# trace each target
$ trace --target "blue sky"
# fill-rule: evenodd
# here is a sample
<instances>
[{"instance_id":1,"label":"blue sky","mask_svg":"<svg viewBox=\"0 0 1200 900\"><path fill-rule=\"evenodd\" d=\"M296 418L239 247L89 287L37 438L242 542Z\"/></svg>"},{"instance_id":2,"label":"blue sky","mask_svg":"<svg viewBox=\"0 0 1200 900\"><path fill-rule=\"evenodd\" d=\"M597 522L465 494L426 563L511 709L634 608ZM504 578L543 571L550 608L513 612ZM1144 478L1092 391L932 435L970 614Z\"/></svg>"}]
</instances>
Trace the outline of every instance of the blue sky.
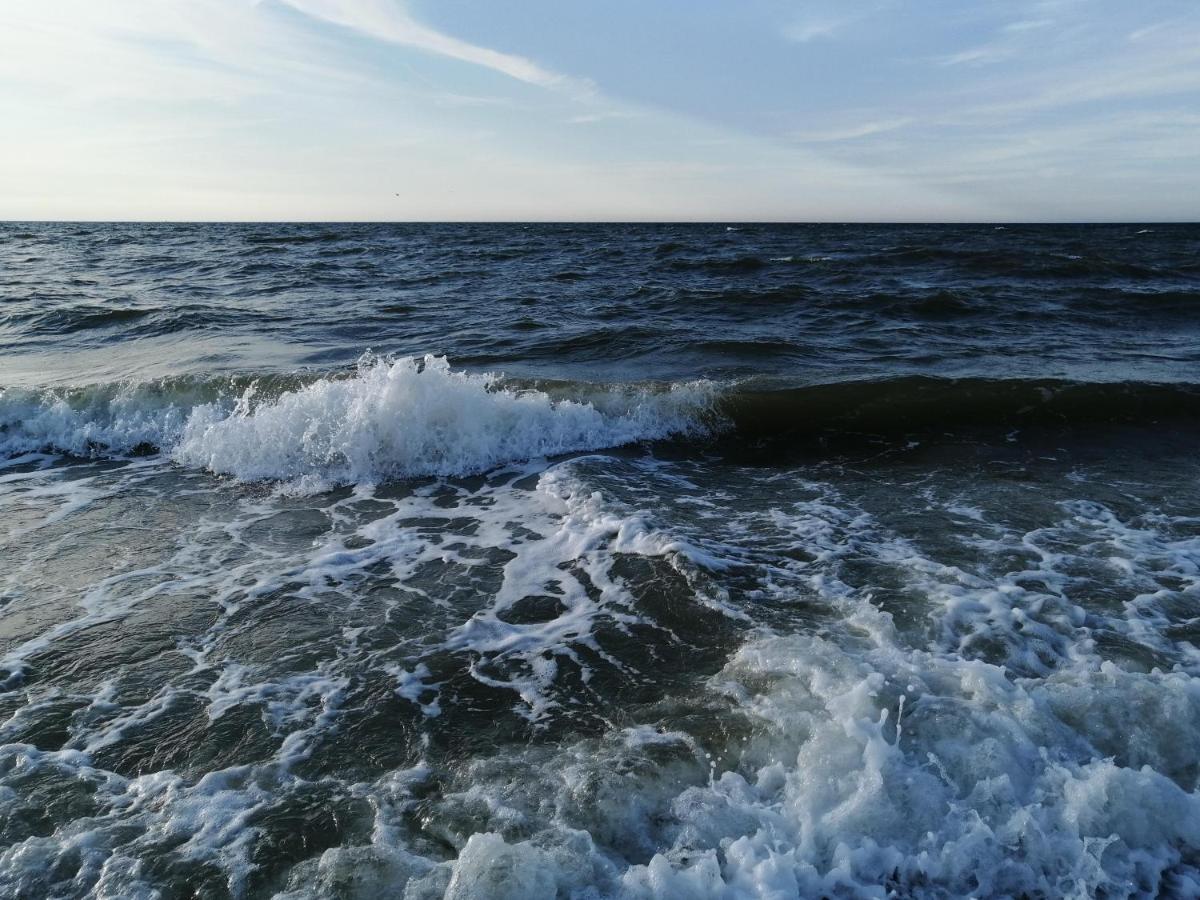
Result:
<instances>
[{"instance_id":1,"label":"blue sky","mask_svg":"<svg viewBox=\"0 0 1200 900\"><path fill-rule=\"evenodd\" d=\"M1200 217L1200 4L1194 0L995 0L975 3L944 0L691 0L521 0L30 0L0 5L0 218L241 219L1195 220Z\"/></svg>"}]
</instances>

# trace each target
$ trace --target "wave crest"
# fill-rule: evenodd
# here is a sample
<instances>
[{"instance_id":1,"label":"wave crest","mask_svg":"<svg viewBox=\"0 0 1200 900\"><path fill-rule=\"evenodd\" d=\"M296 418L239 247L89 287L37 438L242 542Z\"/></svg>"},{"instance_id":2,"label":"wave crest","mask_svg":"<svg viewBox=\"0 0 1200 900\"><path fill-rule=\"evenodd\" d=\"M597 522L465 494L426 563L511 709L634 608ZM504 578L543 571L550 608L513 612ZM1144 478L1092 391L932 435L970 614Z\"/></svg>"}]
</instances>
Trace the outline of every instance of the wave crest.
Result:
<instances>
[{"instance_id":1,"label":"wave crest","mask_svg":"<svg viewBox=\"0 0 1200 900\"><path fill-rule=\"evenodd\" d=\"M445 357L428 356L391 359L364 357L355 371L318 376L283 375L213 379L178 378L137 384L92 386L61 391L0 391L0 457L48 449L81 456L161 451L178 463L245 480L309 480L315 486L413 477L470 475L531 458L617 447L638 441L710 437L719 432L752 443L778 438L786 447L806 436L847 438L954 433L973 428L1182 423L1200 421L1200 384L968 378L950 379L913 376L788 387L755 381L718 385L704 380L663 384L593 384L570 381L529 381L454 370Z\"/></svg>"},{"instance_id":2,"label":"wave crest","mask_svg":"<svg viewBox=\"0 0 1200 900\"><path fill-rule=\"evenodd\" d=\"M181 383L83 389L61 394L0 393L0 449L10 454L50 448L79 455L157 448L179 463L246 480L308 480L319 484L368 482L391 478L470 475L508 463L555 454L593 450L705 431L711 391L703 381L661 387L610 386L585 399L556 398L541 390L511 386L496 375L454 371L445 357L428 356L391 359L365 357L350 377L327 376L303 383L225 380L224 386Z\"/></svg>"},{"instance_id":3,"label":"wave crest","mask_svg":"<svg viewBox=\"0 0 1200 900\"><path fill-rule=\"evenodd\" d=\"M232 415L208 404L192 413L172 454L177 461L245 479L288 479L313 475L341 482L369 481L387 477L474 474L513 461L563 453L606 448L644 439L657 439L696 430L708 396L700 385L679 385L657 395L643 390L628 395L618 411L603 412L590 402L554 399L542 391L505 389L495 375L453 371L444 356L365 361L354 379L322 379L251 409L245 397Z\"/></svg>"}]
</instances>

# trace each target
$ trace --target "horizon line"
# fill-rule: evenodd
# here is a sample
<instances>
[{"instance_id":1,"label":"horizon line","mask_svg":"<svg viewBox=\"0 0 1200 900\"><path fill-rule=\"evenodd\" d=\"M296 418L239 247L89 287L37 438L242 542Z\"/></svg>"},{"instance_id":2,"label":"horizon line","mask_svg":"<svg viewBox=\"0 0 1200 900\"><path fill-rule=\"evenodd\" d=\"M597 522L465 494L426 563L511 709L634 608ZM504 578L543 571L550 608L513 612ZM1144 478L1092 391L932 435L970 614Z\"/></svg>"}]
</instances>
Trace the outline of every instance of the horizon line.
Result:
<instances>
[{"instance_id":1,"label":"horizon line","mask_svg":"<svg viewBox=\"0 0 1200 900\"><path fill-rule=\"evenodd\" d=\"M1063 225L1198 225L1200 221L1199 217L1193 219L849 219L738 219L734 218L626 219L595 218L573 219L336 219L170 218L132 219L84 218L0 218L0 225L33 224L149 225L154 224L196 225L204 224L247 225L773 225L822 225L827 226L850 225L973 225L1010 226Z\"/></svg>"}]
</instances>

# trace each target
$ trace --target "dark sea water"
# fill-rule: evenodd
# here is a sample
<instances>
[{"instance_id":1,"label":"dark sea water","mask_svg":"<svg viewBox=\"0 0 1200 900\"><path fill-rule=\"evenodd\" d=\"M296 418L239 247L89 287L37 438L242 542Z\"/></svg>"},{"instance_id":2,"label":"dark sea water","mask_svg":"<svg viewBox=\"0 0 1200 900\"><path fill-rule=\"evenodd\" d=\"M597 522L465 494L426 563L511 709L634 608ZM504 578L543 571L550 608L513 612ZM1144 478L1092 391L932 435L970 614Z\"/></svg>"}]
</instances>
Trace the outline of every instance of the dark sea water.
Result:
<instances>
[{"instance_id":1,"label":"dark sea water","mask_svg":"<svg viewBox=\"0 0 1200 900\"><path fill-rule=\"evenodd\" d=\"M1197 897L1200 880L1200 226L182 225L5 223L0 236L0 897L377 898Z\"/></svg>"}]
</instances>

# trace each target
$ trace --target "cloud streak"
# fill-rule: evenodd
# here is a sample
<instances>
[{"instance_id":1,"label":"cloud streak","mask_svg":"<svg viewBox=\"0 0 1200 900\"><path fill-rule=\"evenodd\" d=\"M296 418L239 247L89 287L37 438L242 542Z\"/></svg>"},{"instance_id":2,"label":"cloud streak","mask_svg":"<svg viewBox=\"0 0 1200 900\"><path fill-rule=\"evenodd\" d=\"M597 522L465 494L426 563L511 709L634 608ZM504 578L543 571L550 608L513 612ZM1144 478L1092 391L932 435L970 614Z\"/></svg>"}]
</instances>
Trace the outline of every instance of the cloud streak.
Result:
<instances>
[{"instance_id":1,"label":"cloud streak","mask_svg":"<svg viewBox=\"0 0 1200 900\"><path fill-rule=\"evenodd\" d=\"M7 137L0 145L0 217L504 218L962 218L1195 216L1200 122L1190 113L1200 92L1200 18L1190 0L1149 0L1134 8L1114 0L1015 0L1001 8L902 5L894 0L865 0L851 9L828 0L806 0L781 15L778 5L702 5L685 16L675 4L565 5L549 20L488 4L446 4L429 25L418 20L413 0L57 0L53 3L0 4L0 115Z\"/></svg>"},{"instance_id":2,"label":"cloud streak","mask_svg":"<svg viewBox=\"0 0 1200 900\"><path fill-rule=\"evenodd\" d=\"M855 140L897 130L913 123L913 119L908 116L887 119L873 120L850 125L846 127L819 131L801 131L790 135L793 140L803 143L828 143Z\"/></svg>"},{"instance_id":3,"label":"cloud streak","mask_svg":"<svg viewBox=\"0 0 1200 900\"><path fill-rule=\"evenodd\" d=\"M490 69L519 81L549 89L587 90L588 85L551 71L524 57L479 46L439 32L415 21L402 6L389 0L281 0L287 5L313 18L358 32L375 39L446 57Z\"/></svg>"}]
</instances>

